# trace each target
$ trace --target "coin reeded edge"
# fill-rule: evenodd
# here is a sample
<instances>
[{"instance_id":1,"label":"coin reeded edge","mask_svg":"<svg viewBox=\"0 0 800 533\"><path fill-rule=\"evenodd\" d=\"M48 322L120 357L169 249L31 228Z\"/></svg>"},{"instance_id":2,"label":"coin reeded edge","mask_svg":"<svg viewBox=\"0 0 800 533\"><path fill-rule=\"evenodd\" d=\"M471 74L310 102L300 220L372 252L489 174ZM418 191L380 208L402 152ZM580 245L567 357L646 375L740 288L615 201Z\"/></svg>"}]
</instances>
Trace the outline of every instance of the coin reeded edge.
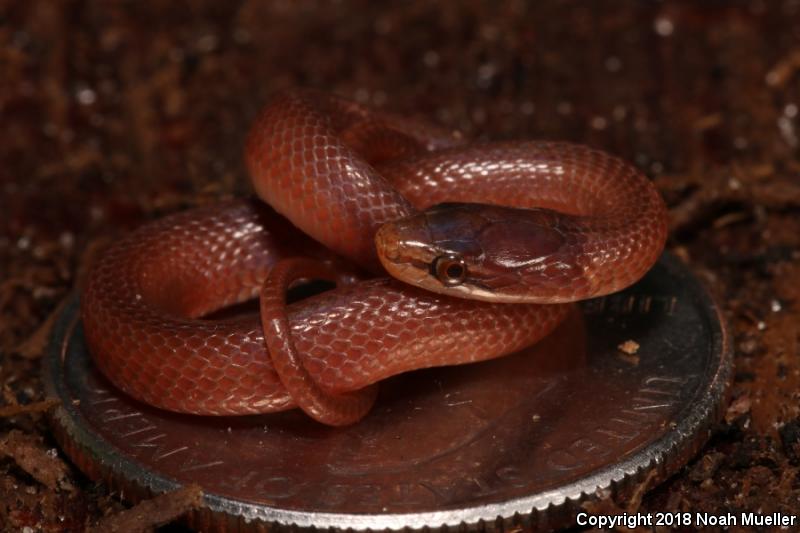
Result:
<instances>
[{"instance_id":1,"label":"coin reeded edge","mask_svg":"<svg viewBox=\"0 0 800 533\"><path fill-rule=\"evenodd\" d=\"M654 482L661 481L676 471L698 452L711 435L712 426L720 417L727 402L732 373L732 354L726 326L721 311L706 288L673 256L664 253L659 263L672 275L689 285L689 292L697 299L696 304L705 311L711 336L710 349L715 356L710 362L717 370L693 405L700 406L675 424L671 431L632 456L570 484L535 495L502 502L454 510L372 515L288 511L264 506L251 505L210 494L204 496L206 508L191 511L186 520L190 525L207 529L219 522L231 527L231 518L253 528L258 521L271 526L336 530L372 531L456 528L481 531L502 531L510 527L546 525L550 527L569 525L585 500L597 497L600 490L615 498L624 498L655 469ZM50 415L53 432L60 446L80 469L94 479L101 479L125 498L133 502L182 488L178 482L152 473L144 465L119 453L111 460L102 455L117 451L111 444L86 429L89 425L78 423L84 418L76 406L69 402L56 408ZM73 295L57 321L47 355L43 360L43 380L47 397L71 398L65 384L56 380L68 345L78 324L78 297Z\"/></svg>"}]
</instances>

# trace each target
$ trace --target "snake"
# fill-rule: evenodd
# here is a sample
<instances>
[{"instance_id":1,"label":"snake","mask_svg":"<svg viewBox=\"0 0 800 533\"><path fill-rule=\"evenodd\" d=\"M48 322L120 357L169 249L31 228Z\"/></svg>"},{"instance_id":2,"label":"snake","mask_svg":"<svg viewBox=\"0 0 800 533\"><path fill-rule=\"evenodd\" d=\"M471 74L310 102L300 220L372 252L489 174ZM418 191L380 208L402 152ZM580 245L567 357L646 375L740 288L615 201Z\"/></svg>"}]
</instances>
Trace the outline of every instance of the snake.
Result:
<instances>
[{"instance_id":1,"label":"snake","mask_svg":"<svg viewBox=\"0 0 800 533\"><path fill-rule=\"evenodd\" d=\"M262 414L298 408L317 421L333 426L351 425L367 415L376 400L379 381L415 369L483 361L519 351L551 333L565 317L572 302L610 294L638 281L662 253L667 234L667 208L651 181L634 166L603 151L578 144L544 141L468 142L462 135L417 118L377 109L337 96L310 90L292 90L275 95L256 118L245 140L245 162L257 196L201 206L154 220L118 239L90 266L81 294L81 316L86 342L98 370L119 389L143 403L174 412L202 415ZM331 288L304 298L292 298L292 291L310 280L326 281ZM223 312L257 299L258 311Z\"/></svg>"}]
</instances>

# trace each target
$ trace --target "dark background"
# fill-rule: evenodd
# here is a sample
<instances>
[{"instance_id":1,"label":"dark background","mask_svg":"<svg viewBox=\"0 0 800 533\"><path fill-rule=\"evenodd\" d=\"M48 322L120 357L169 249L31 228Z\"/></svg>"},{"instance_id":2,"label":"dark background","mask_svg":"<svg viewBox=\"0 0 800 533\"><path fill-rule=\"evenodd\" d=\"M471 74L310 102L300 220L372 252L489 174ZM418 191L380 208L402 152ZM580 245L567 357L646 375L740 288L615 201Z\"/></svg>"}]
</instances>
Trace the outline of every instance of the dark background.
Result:
<instances>
[{"instance_id":1,"label":"dark background","mask_svg":"<svg viewBox=\"0 0 800 533\"><path fill-rule=\"evenodd\" d=\"M0 3L0 377L4 406L41 400L36 332L75 283L87 249L142 222L176 210L248 192L241 147L250 121L271 93L294 86L317 87L379 107L427 117L477 138L565 139L590 144L630 159L652 176L671 208L670 250L683 259L714 291L730 323L736 363L733 403L708 444L689 466L645 497L643 510L788 512L800 508L800 403L800 168L797 129L800 118L800 5L799 1L459 2L278 1L270 2L124 2L32 0ZM0 419L0 522L7 529L75 530L121 508L117 497L70 468L66 474L73 489L50 488L24 471L8 450L9 434L43 450L56 446L39 414Z\"/></svg>"}]
</instances>

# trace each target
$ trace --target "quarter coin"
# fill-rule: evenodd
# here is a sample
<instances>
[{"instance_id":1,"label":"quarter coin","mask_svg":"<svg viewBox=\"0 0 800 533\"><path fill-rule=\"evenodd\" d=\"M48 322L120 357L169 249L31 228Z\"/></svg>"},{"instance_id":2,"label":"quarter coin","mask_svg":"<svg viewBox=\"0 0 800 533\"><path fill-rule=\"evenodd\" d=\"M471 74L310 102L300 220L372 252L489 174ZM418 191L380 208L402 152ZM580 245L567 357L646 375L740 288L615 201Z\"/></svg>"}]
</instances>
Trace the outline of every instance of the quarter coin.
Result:
<instances>
[{"instance_id":1,"label":"quarter coin","mask_svg":"<svg viewBox=\"0 0 800 533\"><path fill-rule=\"evenodd\" d=\"M91 476L104 479L132 501L198 483L205 491L205 506L186 517L190 526L207 531L256 531L305 528L358 531L397 530L409 528L485 530L548 529L573 524L581 503L603 489L622 496L654 471L660 480L679 469L704 443L721 412L731 372L731 354L719 309L686 267L666 254L643 280L623 292L576 305L567 321L542 343L511 356L477 364L412 372L383 382L378 403L366 419L349 428L326 428L297 411L271 415L221 418L181 415L158 410L133 400L114 388L93 366L80 325L77 297L68 305L59 320L43 370L48 394L63 401L52 417L57 439L76 464Z\"/></svg>"}]
</instances>

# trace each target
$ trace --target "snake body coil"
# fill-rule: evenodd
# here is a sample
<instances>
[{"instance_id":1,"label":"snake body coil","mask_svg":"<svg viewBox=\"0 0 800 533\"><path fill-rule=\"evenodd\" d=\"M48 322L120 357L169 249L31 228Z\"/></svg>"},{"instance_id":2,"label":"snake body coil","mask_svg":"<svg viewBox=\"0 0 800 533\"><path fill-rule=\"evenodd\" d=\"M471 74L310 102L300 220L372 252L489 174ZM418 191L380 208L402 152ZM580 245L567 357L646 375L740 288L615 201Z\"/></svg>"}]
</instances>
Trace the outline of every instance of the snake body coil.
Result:
<instances>
[{"instance_id":1,"label":"snake body coil","mask_svg":"<svg viewBox=\"0 0 800 533\"><path fill-rule=\"evenodd\" d=\"M274 209L247 200L182 212L148 224L114 244L92 268L82 295L82 315L89 348L100 369L118 388L147 403L173 411L223 415L262 413L300 407L317 420L334 425L350 424L365 415L374 400L376 381L411 369L471 362L501 356L530 345L551 331L567 313L565 303L617 291L639 279L658 258L666 237L666 209L650 181L628 164L603 152L572 144L535 142L470 145L442 130L391 114L373 111L337 97L301 92L280 95L264 110L251 131L245 153L255 189ZM285 306L285 290L299 279L338 280L338 288ZM200 318L218 309L258 296L261 301L261 315L215 320ZM343 256L365 270L396 276L358 281L335 270Z\"/></svg>"}]
</instances>

